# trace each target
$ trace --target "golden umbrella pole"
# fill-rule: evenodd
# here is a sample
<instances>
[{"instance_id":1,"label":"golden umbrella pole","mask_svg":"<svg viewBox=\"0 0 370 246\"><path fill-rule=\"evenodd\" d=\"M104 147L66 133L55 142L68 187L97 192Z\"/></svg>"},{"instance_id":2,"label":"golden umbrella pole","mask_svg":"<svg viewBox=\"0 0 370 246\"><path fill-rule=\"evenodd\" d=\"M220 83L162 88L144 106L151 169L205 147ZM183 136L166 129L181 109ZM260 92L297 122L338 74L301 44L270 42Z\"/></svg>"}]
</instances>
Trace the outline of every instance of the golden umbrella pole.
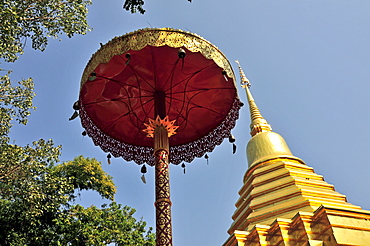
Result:
<instances>
[{"instance_id":1,"label":"golden umbrella pole","mask_svg":"<svg viewBox=\"0 0 370 246\"><path fill-rule=\"evenodd\" d=\"M154 131L154 144L155 166L155 181L156 199L155 203L156 211L156 246L172 246L172 233L171 210L170 190L169 173L169 139L167 129L163 126L157 126Z\"/></svg>"},{"instance_id":2,"label":"golden umbrella pole","mask_svg":"<svg viewBox=\"0 0 370 246\"><path fill-rule=\"evenodd\" d=\"M172 246L172 231L171 208L170 192L169 169L169 137L175 134L178 126L174 126L174 121L169 121L167 116L165 116L165 96L163 92L158 92L157 90L155 97L155 115L157 115L156 120L149 119L149 124L145 124L147 128L144 130L147 134L148 137L154 138L155 173L155 185L156 199L155 203L156 211L156 246Z\"/></svg>"}]
</instances>

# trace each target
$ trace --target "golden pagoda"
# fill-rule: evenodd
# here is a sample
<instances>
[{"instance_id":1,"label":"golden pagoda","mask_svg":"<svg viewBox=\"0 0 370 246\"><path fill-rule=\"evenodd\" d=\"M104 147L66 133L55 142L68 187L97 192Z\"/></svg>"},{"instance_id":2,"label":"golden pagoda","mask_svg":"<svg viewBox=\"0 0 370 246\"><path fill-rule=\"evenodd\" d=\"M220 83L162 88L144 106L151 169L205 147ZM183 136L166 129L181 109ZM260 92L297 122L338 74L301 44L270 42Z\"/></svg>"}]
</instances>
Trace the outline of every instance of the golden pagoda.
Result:
<instances>
[{"instance_id":1,"label":"golden pagoda","mask_svg":"<svg viewBox=\"0 0 370 246\"><path fill-rule=\"evenodd\" d=\"M309 246L360 245L370 245L370 211L364 210L360 207L347 202L346 196L335 191L334 186L324 181L323 176L316 174L312 167L307 166L304 161L292 154L283 137L272 131L271 127L261 114L249 90L250 84L239 64L242 87L246 90L251 116L251 138L247 146L247 157L249 167L244 176L243 185L239 192L240 197L235 205L236 209L232 217L233 222L228 231L230 235L223 245L228 246Z\"/></svg>"}]
</instances>

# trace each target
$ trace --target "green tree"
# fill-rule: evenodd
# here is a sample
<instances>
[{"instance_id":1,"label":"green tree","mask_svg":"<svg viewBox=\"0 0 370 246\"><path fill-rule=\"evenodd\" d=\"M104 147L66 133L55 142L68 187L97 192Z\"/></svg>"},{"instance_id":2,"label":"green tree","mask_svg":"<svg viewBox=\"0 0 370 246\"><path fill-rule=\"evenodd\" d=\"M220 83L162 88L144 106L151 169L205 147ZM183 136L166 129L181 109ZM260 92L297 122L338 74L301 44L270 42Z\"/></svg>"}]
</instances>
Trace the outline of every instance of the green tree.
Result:
<instances>
[{"instance_id":1,"label":"green tree","mask_svg":"<svg viewBox=\"0 0 370 246\"><path fill-rule=\"evenodd\" d=\"M131 12L132 13L137 13L135 12L139 11L139 13L144 14L145 12L144 7L143 9L144 1L145 0L125 0L123 7L126 10Z\"/></svg>"},{"instance_id":2,"label":"green tree","mask_svg":"<svg viewBox=\"0 0 370 246\"><path fill-rule=\"evenodd\" d=\"M44 1L30 0L19 1L17 0L2 0L0 4L0 61L13 62L23 53L28 40L30 40L32 48L40 50L44 50L48 42L48 37L52 37L56 38L60 35L64 34L71 38L75 34L85 34L89 29L87 22L87 6L92 2L89 0L79 0L75 1L67 0L48 0ZM5 71L0 68L0 152L2 156L13 156L18 153L20 156L14 158L19 161L4 162L0 162L0 182L5 179L17 178L25 175L24 168L27 163L19 153L23 149L16 145L9 144L10 140L8 135L12 126L15 121L22 124L26 124L28 116L33 109L32 100L35 95L33 91L34 85L32 78L24 79L18 82L14 82L10 80L11 71ZM30 146L26 146L23 151L28 151Z\"/></svg>"},{"instance_id":3,"label":"green tree","mask_svg":"<svg viewBox=\"0 0 370 246\"><path fill-rule=\"evenodd\" d=\"M62 34L72 37L76 34L85 34L89 29L87 22L87 15L88 11L87 6L91 4L91 0L45 0L41 1L35 0L2 0L0 3L0 40L0 57L6 61L14 61L24 52L24 48L28 40L30 40L32 48L43 51L46 47L48 43L48 37L57 38Z\"/></svg>"},{"instance_id":4,"label":"green tree","mask_svg":"<svg viewBox=\"0 0 370 246\"><path fill-rule=\"evenodd\" d=\"M145 222L136 220L133 215L136 210L114 203L115 187L111 177L102 170L101 165L97 160L80 156L71 161L58 164L61 146L54 146L52 140L45 141L41 139L23 147L10 141L9 133L14 123L26 124L28 116L33 109L32 100L35 95L33 91L34 85L32 78L22 80L17 83L12 82L10 78L11 71L4 71L0 69L3 73L0 77L0 245L105 245L111 243L119 245L154 245L154 236L150 229L145 231ZM49 37L56 38L63 34L70 37L76 34L85 34L89 29L87 22L87 6L91 4L91 0L47 0L43 1L29 0L20 1L16 0L5 0L0 2L0 60L7 62L14 62L24 51L26 44L30 40L32 48L43 51L46 47ZM99 208L93 206L86 208L74 204L76 197L76 190L89 190L98 192L103 198L110 200L110 203Z\"/></svg>"},{"instance_id":5,"label":"green tree","mask_svg":"<svg viewBox=\"0 0 370 246\"><path fill-rule=\"evenodd\" d=\"M86 208L79 205L70 205L76 199L76 190L92 190L98 192L102 197L113 201L115 187L111 177L101 169L101 164L95 159L85 158L80 156L71 161L56 165L60 151L60 147L53 147L53 142L40 140L25 148L9 145L12 151L2 151L8 155L1 155L0 162L23 162L22 174L15 178L3 177L0 183L0 245L105 245L113 242L119 245L154 245L154 235L149 231L145 230L146 222L138 221L133 217L135 210L112 202L99 208L93 206Z\"/></svg>"},{"instance_id":6,"label":"green tree","mask_svg":"<svg viewBox=\"0 0 370 246\"><path fill-rule=\"evenodd\" d=\"M144 1L145 0L125 0L123 7L124 9L133 13L140 12L138 13L144 14L145 12L144 7L143 9ZM187 0L190 2L193 0Z\"/></svg>"},{"instance_id":7,"label":"green tree","mask_svg":"<svg viewBox=\"0 0 370 246\"><path fill-rule=\"evenodd\" d=\"M25 124L27 123L27 117L30 113L33 108L32 104L32 100L35 95L33 91L34 86L33 82L31 78L24 80L20 81L17 86L13 86L10 77L11 71L7 71L5 75L0 76L0 143L5 143L9 141L8 134L12 125L12 120L15 119L18 123Z\"/></svg>"},{"instance_id":8,"label":"green tree","mask_svg":"<svg viewBox=\"0 0 370 246\"><path fill-rule=\"evenodd\" d=\"M91 4L91 0L46 0L42 1L34 0L1 0L0 5L0 61L13 62L17 60L19 55L23 54L26 43L30 40L32 49L43 51L47 47L49 37L56 38L63 34L69 37L79 34L84 34L90 30L87 21L87 15L88 11L87 6ZM12 123L13 119L23 124L27 124L27 117L33 108L32 104L34 84L32 78L30 78L19 81L17 86L13 85L17 83L11 81L10 77L11 71L3 71L0 67L0 71L6 74L0 74L0 141L3 143L9 141L8 136ZM12 172L14 173L19 168L15 168ZM0 171L0 179L2 174Z\"/></svg>"}]
</instances>

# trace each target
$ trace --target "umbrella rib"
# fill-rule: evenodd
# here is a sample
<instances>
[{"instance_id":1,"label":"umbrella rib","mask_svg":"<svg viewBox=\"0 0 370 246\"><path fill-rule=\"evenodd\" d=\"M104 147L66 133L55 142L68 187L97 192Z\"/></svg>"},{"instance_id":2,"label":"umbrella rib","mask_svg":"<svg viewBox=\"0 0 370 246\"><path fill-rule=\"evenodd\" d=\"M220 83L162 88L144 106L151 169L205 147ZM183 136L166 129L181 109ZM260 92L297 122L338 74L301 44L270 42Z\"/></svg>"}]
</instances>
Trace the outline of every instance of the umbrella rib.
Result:
<instances>
[{"instance_id":1,"label":"umbrella rib","mask_svg":"<svg viewBox=\"0 0 370 246\"><path fill-rule=\"evenodd\" d=\"M173 98L171 99L176 100L182 102L184 104L192 105L193 106L199 108L203 108L208 110L212 112L220 115L222 116L224 115L210 108L202 106L203 105L199 105L192 102L190 100L187 102L184 100L182 100L177 98ZM193 97L195 96L194 94ZM182 108L181 111L183 108L182 106ZM173 106L172 108L174 108Z\"/></svg>"},{"instance_id":2,"label":"umbrella rib","mask_svg":"<svg viewBox=\"0 0 370 246\"><path fill-rule=\"evenodd\" d=\"M178 63L179 59L176 62L169 78L171 77L171 79L169 79L171 84L169 88L169 95L172 95L172 92L173 88L182 83L186 80L184 90L184 94L183 98L184 98L182 107L181 111L184 108L186 92L188 85L189 84L191 79L197 74L203 71L212 66L212 64L203 68L198 71L195 72L188 77L183 80L180 81L174 85L174 79L173 79L176 67ZM172 105L172 97L170 97L170 100L169 105ZM167 89L166 93L168 91ZM169 109L168 110L169 112ZM178 120L178 117L177 118Z\"/></svg>"},{"instance_id":3,"label":"umbrella rib","mask_svg":"<svg viewBox=\"0 0 370 246\"><path fill-rule=\"evenodd\" d=\"M136 124L135 124L133 118L132 120L130 116L130 119L132 123L132 124L137 126L137 128L140 132L140 126L142 126L145 121L147 121L148 118L149 120L149 116L147 112L146 112L143 107L143 111L142 111L145 115L145 119L143 120L140 119L135 112L136 109L140 107L142 107L146 104L147 104L152 101L154 101L154 98L152 98L152 99L148 101L144 104L140 103L140 106L137 107L132 109L131 111L133 115L135 115L136 120ZM152 105L148 111L149 112L153 109L154 105L153 103Z\"/></svg>"},{"instance_id":4,"label":"umbrella rib","mask_svg":"<svg viewBox=\"0 0 370 246\"><path fill-rule=\"evenodd\" d=\"M153 97L154 95L153 90L155 93L155 88L146 80L145 80L143 76L130 65L128 65L131 70L132 70L134 74L136 79L139 86L138 87L139 91L139 95L141 95L141 90L153 93ZM139 78L139 77L148 85L150 86L153 91L144 90L141 88L141 84ZM143 107L142 99L140 96L140 105ZM144 108L141 109L143 109L143 113L144 111L147 119L148 118L148 114L145 112ZM154 71L154 79L156 79L155 72L155 68ZM152 60L154 56L152 54ZM154 67L154 63L153 61L153 65ZM141 123L143 123L142 121ZM138 117L137 118L138 120Z\"/></svg>"},{"instance_id":5,"label":"umbrella rib","mask_svg":"<svg viewBox=\"0 0 370 246\"><path fill-rule=\"evenodd\" d=\"M188 124L198 133L196 134L200 134L196 127L194 127L194 125L187 119L189 114L191 110L197 108L195 107L191 107L191 108L187 110L185 115L182 114L180 110L179 112L178 110L174 108L174 110L178 112L178 116L176 120L177 122L179 117L183 118L185 123L183 127L184 129Z\"/></svg>"},{"instance_id":6,"label":"umbrella rib","mask_svg":"<svg viewBox=\"0 0 370 246\"><path fill-rule=\"evenodd\" d=\"M129 107L130 109L128 113L123 116L130 114L130 115L134 115L136 119L136 124L135 124L134 120L130 118L130 119L132 123L132 124L137 126L138 129L140 129L139 125L140 126L145 122L141 120L140 121L140 116L139 118L135 112L135 110L141 107L143 107L143 105L147 104L154 100L154 98L152 98L152 99L148 101L143 104L141 102L140 106L134 107L136 108ZM148 118L148 115L144 109L143 111L145 115L145 118ZM150 110L149 111L150 113Z\"/></svg>"},{"instance_id":7,"label":"umbrella rib","mask_svg":"<svg viewBox=\"0 0 370 246\"><path fill-rule=\"evenodd\" d=\"M156 64L154 60L153 50L151 48L150 50L152 63L153 65L153 69L154 85L158 84L157 83L157 77L156 70L157 72L156 68ZM154 87L151 88L155 91L156 91L156 88Z\"/></svg>"},{"instance_id":8,"label":"umbrella rib","mask_svg":"<svg viewBox=\"0 0 370 246\"><path fill-rule=\"evenodd\" d=\"M234 88L226 87L214 87L210 88L206 88L192 89L186 91L182 91L170 93L173 95L174 94L178 94L192 92L200 91L203 92L215 89L226 90L235 90Z\"/></svg>"},{"instance_id":9,"label":"umbrella rib","mask_svg":"<svg viewBox=\"0 0 370 246\"><path fill-rule=\"evenodd\" d=\"M141 122L139 118L134 112L135 109L132 108L131 102L131 98L129 96L128 99L129 104L128 108L130 109L129 114L131 110L133 115L135 115L138 124L139 121L142 125L144 123L142 122ZM142 90L145 91L147 91L141 88L137 74L136 75L135 70L132 70L134 73L137 80L139 86L137 88L139 91L139 95L142 95ZM144 114L145 112L146 117L148 116L143 106L144 105L142 99L142 97L139 97L140 103L140 107L142 107ZM121 87L125 90L127 96L129 94L127 88L125 87ZM130 119L133 125L135 125L135 124L131 118L130 116ZM151 100L147 101L150 102ZM131 69L133 68L131 67L130 67Z\"/></svg>"},{"instance_id":10,"label":"umbrella rib","mask_svg":"<svg viewBox=\"0 0 370 246\"><path fill-rule=\"evenodd\" d=\"M126 102L120 101L121 102L125 104L130 110L126 113L122 115L118 118L115 120L110 124L104 128L104 130L108 129L110 127L122 118L128 115L133 115L136 120L137 120L135 125L135 121L130 117L130 120L132 124L137 126L138 129L140 129L139 125L141 125L144 123L140 119L135 112L135 110L142 106L135 107L137 108L132 108L131 105L127 104ZM144 111L146 118L148 117L147 113ZM154 99L152 99L145 103L148 103L150 102ZM140 124L137 123L139 122Z\"/></svg>"},{"instance_id":11,"label":"umbrella rib","mask_svg":"<svg viewBox=\"0 0 370 246\"><path fill-rule=\"evenodd\" d=\"M129 67L131 69L135 76L138 83L138 85L139 83L140 85L139 80L140 82L139 77L150 87L151 87L152 90L155 90L155 88L145 79L144 78L139 72L135 69L134 68L131 64L128 64L127 67ZM151 91L147 90L145 90L149 92Z\"/></svg>"},{"instance_id":12,"label":"umbrella rib","mask_svg":"<svg viewBox=\"0 0 370 246\"><path fill-rule=\"evenodd\" d=\"M185 104L185 101L186 93L185 93L189 83L190 83L191 78L194 76L195 76L196 73L192 74L191 73L191 77L190 75L187 79L185 79L180 82L184 82L182 81L186 80L184 88L183 100L182 103L181 109L180 113L183 109ZM171 79L170 93L168 94L172 95L173 81L173 79ZM172 105L172 101L173 97L171 96L170 95L170 100L169 105ZM179 117L179 116L175 119L177 120ZM188 106L187 107L188 109Z\"/></svg>"},{"instance_id":13,"label":"umbrella rib","mask_svg":"<svg viewBox=\"0 0 370 246\"><path fill-rule=\"evenodd\" d=\"M170 82L169 95L172 95L173 85L173 79L175 74L175 70L177 65L180 58L178 58L174 65L168 78L166 81L165 85L163 86L163 90L165 86L168 82L169 80ZM170 97L170 100L169 105L172 105L172 97ZM166 111L168 111L167 116L169 112L169 109ZM185 83L187 84L189 81L189 80Z\"/></svg>"},{"instance_id":14,"label":"umbrella rib","mask_svg":"<svg viewBox=\"0 0 370 246\"><path fill-rule=\"evenodd\" d=\"M136 126L138 130L136 134L134 140L135 138L134 142L134 144L139 134L140 133L145 136L146 134L141 129L141 128L139 127L144 125L144 121L141 121L139 117L134 113L134 111L131 112L136 116L137 123ZM149 118L148 114L144 111L143 111L145 115L145 119L149 119ZM153 109L154 105L153 103L152 105L148 111L149 112ZM130 116L131 123L132 121L133 125L135 125L133 121ZM146 103L148 103L153 100L154 100L154 98L152 99L151 100Z\"/></svg>"},{"instance_id":15,"label":"umbrella rib","mask_svg":"<svg viewBox=\"0 0 370 246\"><path fill-rule=\"evenodd\" d=\"M178 115L175 120L178 122L178 120L181 116L184 120L184 122L186 122L184 126L185 128L189 123L193 129L198 133L199 133L192 123L187 120L189 114L192 109L199 108L203 108L212 112L219 115L224 116L218 112L207 107L202 106L191 102L194 97L204 91L199 91L199 92L193 95L189 99L187 102L185 100L185 95L186 93L184 91L184 98L183 100L176 98L170 97L170 101L175 100L182 102L182 105L180 110L176 108L172 107L172 109L178 112ZM186 110L185 109L186 114L184 115L181 113L183 110L185 106L186 103ZM194 107L190 107L189 109L189 105L191 105Z\"/></svg>"},{"instance_id":16,"label":"umbrella rib","mask_svg":"<svg viewBox=\"0 0 370 246\"><path fill-rule=\"evenodd\" d=\"M88 106L101 103L105 102L114 101L122 101L122 99L135 99L143 97L153 97L149 95L147 96L127 97L124 96L113 99L105 99L100 101L87 103L83 104L86 106Z\"/></svg>"},{"instance_id":17,"label":"umbrella rib","mask_svg":"<svg viewBox=\"0 0 370 246\"><path fill-rule=\"evenodd\" d=\"M191 74L187 74L189 75L189 77L184 79L184 80L180 80L179 82L175 84L171 84L170 88L165 91L166 92L170 90L180 84L184 82L182 81L187 80L189 80L186 83L187 84L188 84L190 79L196 75L196 74L200 73L205 70L213 66L213 64L210 65L205 67ZM171 83L173 82L171 79Z\"/></svg>"},{"instance_id":18,"label":"umbrella rib","mask_svg":"<svg viewBox=\"0 0 370 246\"><path fill-rule=\"evenodd\" d=\"M123 88L125 88L125 86L131 87L130 86L137 89L140 89L140 87L139 86L135 86L131 84L123 83L125 82L121 81L111 78L100 76L97 77L100 78L106 79L110 81L115 82ZM152 92L153 91L142 89L141 90L148 92ZM136 79L137 77L135 73ZM92 80L91 82L93 82Z\"/></svg>"},{"instance_id":19,"label":"umbrella rib","mask_svg":"<svg viewBox=\"0 0 370 246\"><path fill-rule=\"evenodd\" d=\"M166 80L165 84L163 86L162 91L165 88L169 80L170 82L171 80L171 85L169 89L170 91L173 88L172 85L173 78L175 73L175 70L180 58L178 58L173 66L173 67L167 79Z\"/></svg>"},{"instance_id":20,"label":"umbrella rib","mask_svg":"<svg viewBox=\"0 0 370 246\"><path fill-rule=\"evenodd\" d=\"M130 113L130 111L128 112L127 113L122 115L117 119L112 122L107 126L102 130L105 130L109 128L119 120L123 117L124 117ZM121 101L121 102L127 106L129 109L130 107L125 102Z\"/></svg>"}]
</instances>

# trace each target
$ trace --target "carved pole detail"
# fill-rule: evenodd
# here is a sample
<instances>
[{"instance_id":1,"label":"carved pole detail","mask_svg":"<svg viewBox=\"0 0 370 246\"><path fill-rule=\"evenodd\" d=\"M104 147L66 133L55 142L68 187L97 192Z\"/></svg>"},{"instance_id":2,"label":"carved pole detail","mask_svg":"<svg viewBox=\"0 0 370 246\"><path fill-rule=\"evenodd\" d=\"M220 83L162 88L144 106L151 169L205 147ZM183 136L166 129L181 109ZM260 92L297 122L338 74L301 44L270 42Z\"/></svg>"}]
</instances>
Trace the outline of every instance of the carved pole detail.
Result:
<instances>
[{"instance_id":1,"label":"carved pole detail","mask_svg":"<svg viewBox=\"0 0 370 246\"><path fill-rule=\"evenodd\" d=\"M178 126L174 126L174 121L169 121L167 116L163 120L158 116L155 120L149 119L149 124L145 124L147 128L144 130L147 134L148 137L153 137L154 139L155 172L155 185L156 199L155 203L156 211L156 246L172 246L172 229L171 208L172 204L170 198L169 162L169 137L176 133Z\"/></svg>"},{"instance_id":2,"label":"carved pole detail","mask_svg":"<svg viewBox=\"0 0 370 246\"><path fill-rule=\"evenodd\" d=\"M154 151L155 159L155 181L156 199L155 203L156 211L156 246L172 246L172 232L171 209L170 191L169 168L169 155L168 134L166 128L162 126L160 126L155 129L154 139L155 145Z\"/></svg>"}]
</instances>

